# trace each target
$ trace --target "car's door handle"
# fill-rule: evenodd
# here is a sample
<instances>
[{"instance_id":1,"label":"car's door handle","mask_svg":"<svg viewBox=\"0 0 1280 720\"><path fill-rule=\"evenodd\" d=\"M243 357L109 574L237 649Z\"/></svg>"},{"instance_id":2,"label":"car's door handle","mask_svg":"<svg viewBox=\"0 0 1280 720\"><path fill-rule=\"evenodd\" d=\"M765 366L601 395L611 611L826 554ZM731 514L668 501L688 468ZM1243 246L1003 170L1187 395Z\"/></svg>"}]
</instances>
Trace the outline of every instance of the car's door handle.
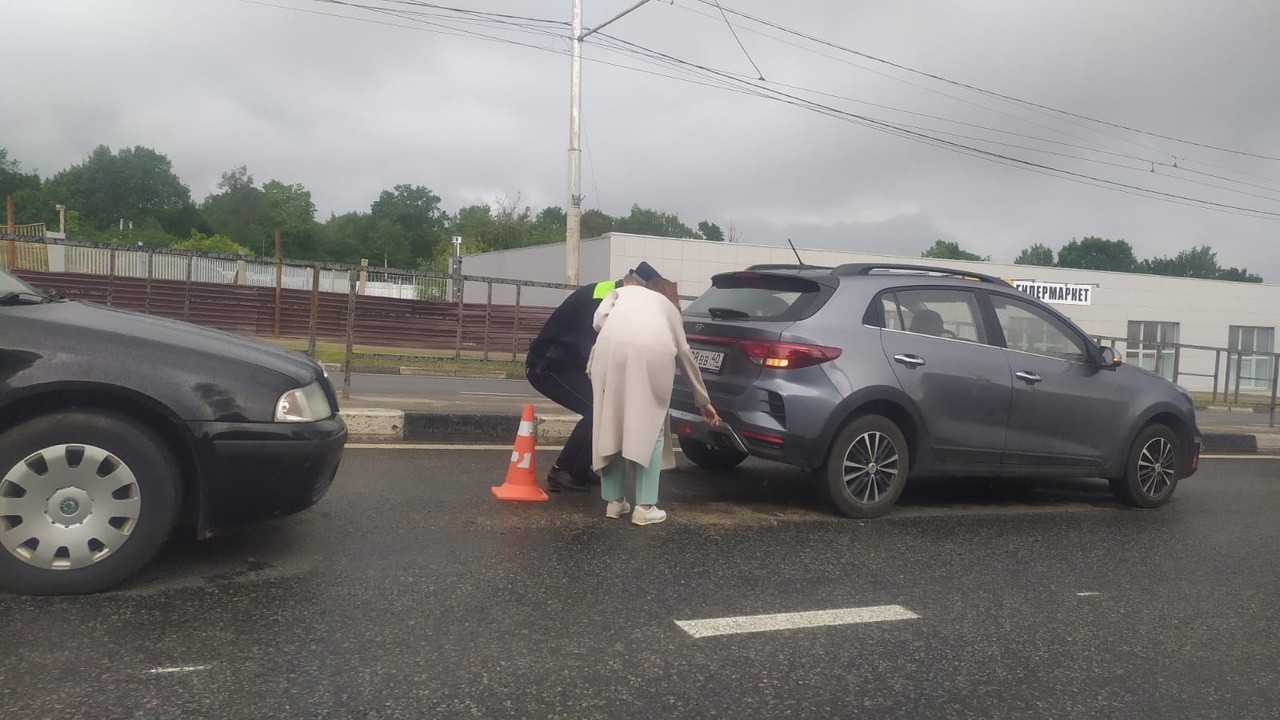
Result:
<instances>
[{"instance_id":1,"label":"car's door handle","mask_svg":"<svg viewBox=\"0 0 1280 720\"><path fill-rule=\"evenodd\" d=\"M1025 381L1030 384L1034 384L1039 382L1042 380L1041 376L1032 372L1020 371L1015 373L1015 376L1020 379Z\"/></svg>"},{"instance_id":2,"label":"car's door handle","mask_svg":"<svg viewBox=\"0 0 1280 720\"><path fill-rule=\"evenodd\" d=\"M917 355L901 354L894 356L894 360L897 362L910 367L916 367L925 365L925 360Z\"/></svg>"}]
</instances>

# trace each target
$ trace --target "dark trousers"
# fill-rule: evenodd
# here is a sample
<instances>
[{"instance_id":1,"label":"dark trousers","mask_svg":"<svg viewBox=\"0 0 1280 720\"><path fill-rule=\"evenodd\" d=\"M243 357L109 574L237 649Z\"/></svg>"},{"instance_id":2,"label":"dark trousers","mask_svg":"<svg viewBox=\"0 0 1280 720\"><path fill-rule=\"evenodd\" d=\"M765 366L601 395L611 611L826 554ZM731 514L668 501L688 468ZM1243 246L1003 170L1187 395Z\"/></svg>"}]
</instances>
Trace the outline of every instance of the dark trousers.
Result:
<instances>
[{"instance_id":1,"label":"dark trousers","mask_svg":"<svg viewBox=\"0 0 1280 720\"><path fill-rule=\"evenodd\" d=\"M526 376L530 384L541 394L565 408L582 416L569 436L555 465L580 481L586 481L591 478L592 434L592 388L590 379L586 371L574 370L565 371L549 370L540 372L526 367Z\"/></svg>"}]
</instances>

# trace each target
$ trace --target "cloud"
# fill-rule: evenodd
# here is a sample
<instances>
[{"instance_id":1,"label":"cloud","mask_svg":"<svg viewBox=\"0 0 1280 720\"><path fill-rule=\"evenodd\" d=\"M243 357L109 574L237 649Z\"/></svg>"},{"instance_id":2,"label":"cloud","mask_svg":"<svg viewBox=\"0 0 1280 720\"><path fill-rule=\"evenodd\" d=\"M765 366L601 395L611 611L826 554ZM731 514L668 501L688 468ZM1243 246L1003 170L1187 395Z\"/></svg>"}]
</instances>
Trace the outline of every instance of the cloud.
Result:
<instances>
[{"instance_id":1,"label":"cloud","mask_svg":"<svg viewBox=\"0 0 1280 720\"><path fill-rule=\"evenodd\" d=\"M309 0L263 0L295 10L224 0L57 1L6 7L6 41L1 48L10 100L0 110L0 142L13 157L47 175L83 159L96 144L150 146L168 155L198 201L214 189L221 173L243 163L257 179L302 183L312 190L320 216L367 208L381 190L399 183L426 184L453 209L507 195L534 206L566 203L568 67L564 40L528 33L510 36L544 50L450 35L320 15L358 13ZM608 37L588 40L583 85L585 206L623 215L633 203L740 228L750 241L833 247L854 242L861 249L916 255L939 237L1002 261L1036 241L1056 247L1085 234L1127 239L1142 258L1210 243L1224 264L1242 265L1280 282L1279 218L1257 219L1160 202L976 158L779 102L646 73L686 76L677 69L615 52ZM997 0L981 3L814 0L782 11L768 0L737 0L725 5L845 46L982 88L1157 133L1280 158L1280 64L1274 62L1280 15L1275 3L1240 3L1229 14L1214 6L1144 0L1068 3ZM738 20L743 51L713 8L692 0L647 5L608 28L610 36L753 79L756 65L776 91L821 102L836 111L922 128L936 137L1100 178L1217 202L1280 212L1280 163L1181 143L1018 105ZM479 10L567 19L567 8L507 0L468 4ZM630 6L631 2L600 0L587 7L588 27ZM413 26L406 19L358 12L367 21Z\"/></svg>"}]
</instances>

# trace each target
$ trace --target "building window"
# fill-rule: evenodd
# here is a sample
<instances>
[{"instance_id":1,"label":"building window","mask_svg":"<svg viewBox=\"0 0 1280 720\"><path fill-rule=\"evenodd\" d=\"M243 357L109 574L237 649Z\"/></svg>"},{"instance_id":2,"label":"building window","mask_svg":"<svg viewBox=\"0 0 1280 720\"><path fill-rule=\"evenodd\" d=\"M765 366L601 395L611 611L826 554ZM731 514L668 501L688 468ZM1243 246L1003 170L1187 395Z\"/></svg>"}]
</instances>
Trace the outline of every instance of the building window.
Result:
<instances>
[{"instance_id":1,"label":"building window","mask_svg":"<svg viewBox=\"0 0 1280 720\"><path fill-rule=\"evenodd\" d=\"M1127 347L1125 361L1154 372L1172 380L1174 373L1175 345L1179 338L1179 323L1173 322L1145 321L1128 321Z\"/></svg>"},{"instance_id":2,"label":"building window","mask_svg":"<svg viewBox=\"0 0 1280 720\"><path fill-rule=\"evenodd\" d=\"M1270 389L1273 370L1271 353L1274 352L1274 327L1229 326L1229 351L1239 354L1238 358L1233 356L1227 370L1227 387L1232 389L1237 381L1236 372L1237 366L1239 387L1243 389Z\"/></svg>"}]
</instances>

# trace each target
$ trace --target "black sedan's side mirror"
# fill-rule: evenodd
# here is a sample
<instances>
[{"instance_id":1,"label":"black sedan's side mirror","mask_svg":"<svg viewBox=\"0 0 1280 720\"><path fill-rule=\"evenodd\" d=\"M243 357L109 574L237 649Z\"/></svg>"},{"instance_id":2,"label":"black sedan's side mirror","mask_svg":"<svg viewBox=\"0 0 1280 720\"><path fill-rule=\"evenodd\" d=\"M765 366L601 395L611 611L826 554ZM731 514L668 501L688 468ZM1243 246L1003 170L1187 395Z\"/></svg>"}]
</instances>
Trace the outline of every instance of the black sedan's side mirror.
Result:
<instances>
[{"instance_id":1,"label":"black sedan's side mirror","mask_svg":"<svg viewBox=\"0 0 1280 720\"><path fill-rule=\"evenodd\" d=\"M1117 354L1113 347L1103 347L1101 349L1099 365L1103 367L1112 367L1121 365L1123 362L1122 358Z\"/></svg>"}]
</instances>

